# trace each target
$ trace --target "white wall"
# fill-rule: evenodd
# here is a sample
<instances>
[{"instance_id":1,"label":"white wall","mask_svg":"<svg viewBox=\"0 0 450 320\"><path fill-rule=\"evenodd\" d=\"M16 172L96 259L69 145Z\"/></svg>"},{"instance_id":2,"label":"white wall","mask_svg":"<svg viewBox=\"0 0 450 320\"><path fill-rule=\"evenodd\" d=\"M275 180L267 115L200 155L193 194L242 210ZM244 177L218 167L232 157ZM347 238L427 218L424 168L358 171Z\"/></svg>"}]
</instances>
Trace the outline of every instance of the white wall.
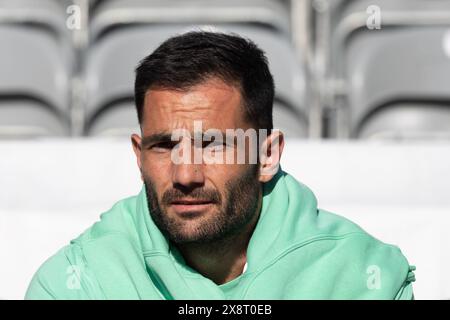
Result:
<instances>
[{"instance_id":1,"label":"white wall","mask_svg":"<svg viewBox=\"0 0 450 320\"><path fill-rule=\"evenodd\" d=\"M319 201L320 207L340 214L356 222L379 239L400 246L410 263L417 266L415 289L415 296L419 299L450 299L450 281L446 277L446 268L450 262L450 144L383 144L288 141L282 161L283 168L313 189ZM20 141L0 141L0 299L21 299L33 274L43 261L97 220L100 213L110 208L118 199L138 193L141 186L139 175L130 143L126 140L61 140Z\"/></svg>"}]
</instances>

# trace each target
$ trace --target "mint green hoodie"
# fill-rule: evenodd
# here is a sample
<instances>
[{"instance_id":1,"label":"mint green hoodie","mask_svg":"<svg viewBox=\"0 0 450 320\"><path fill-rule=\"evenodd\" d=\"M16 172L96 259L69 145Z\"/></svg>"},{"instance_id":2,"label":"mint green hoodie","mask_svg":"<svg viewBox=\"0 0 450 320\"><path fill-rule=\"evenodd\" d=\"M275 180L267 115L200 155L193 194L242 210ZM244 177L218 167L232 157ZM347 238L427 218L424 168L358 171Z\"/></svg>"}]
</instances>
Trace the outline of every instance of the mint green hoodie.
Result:
<instances>
[{"instance_id":1,"label":"mint green hoodie","mask_svg":"<svg viewBox=\"0 0 450 320\"><path fill-rule=\"evenodd\" d=\"M144 187L137 196L119 201L90 228L44 263L34 276L26 294L26 299L412 299L413 269L397 247L383 243L368 234L355 224L337 215L318 209L316 198L308 188L280 169L276 176L264 186L264 194L261 215L249 243L247 251L247 269L242 275L223 285L218 285L188 266L177 249L170 244L153 222L149 213Z\"/></svg>"}]
</instances>

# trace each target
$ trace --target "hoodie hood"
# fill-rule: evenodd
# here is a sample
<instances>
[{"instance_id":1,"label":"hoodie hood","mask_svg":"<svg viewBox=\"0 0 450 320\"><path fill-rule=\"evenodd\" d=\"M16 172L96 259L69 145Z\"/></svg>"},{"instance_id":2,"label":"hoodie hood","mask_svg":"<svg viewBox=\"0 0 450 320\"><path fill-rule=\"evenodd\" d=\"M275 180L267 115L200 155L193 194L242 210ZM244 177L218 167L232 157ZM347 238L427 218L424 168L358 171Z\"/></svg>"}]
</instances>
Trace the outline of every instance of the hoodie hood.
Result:
<instances>
[{"instance_id":1,"label":"hoodie hood","mask_svg":"<svg viewBox=\"0 0 450 320\"><path fill-rule=\"evenodd\" d=\"M372 237L355 224L344 218L317 208L317 201L311 190L280 169L270 181L263 185L263 196L261 212L247 248L247 269L238 277L222 285L218 285L187 265L179 251L173 247L152 220L147 203L145 188L136 196L122 200L101 216L101 220L46 262L36 274L28 292L27 297L41 297L57 291L53 296L72 298L115 299L322 299L410 299L412 295L413 269L397 247L385 244ZM64 287L65 270L74 266L81 270L80 276L81 288L77 291L71 291Z\"/></svg>"}]
</instances>

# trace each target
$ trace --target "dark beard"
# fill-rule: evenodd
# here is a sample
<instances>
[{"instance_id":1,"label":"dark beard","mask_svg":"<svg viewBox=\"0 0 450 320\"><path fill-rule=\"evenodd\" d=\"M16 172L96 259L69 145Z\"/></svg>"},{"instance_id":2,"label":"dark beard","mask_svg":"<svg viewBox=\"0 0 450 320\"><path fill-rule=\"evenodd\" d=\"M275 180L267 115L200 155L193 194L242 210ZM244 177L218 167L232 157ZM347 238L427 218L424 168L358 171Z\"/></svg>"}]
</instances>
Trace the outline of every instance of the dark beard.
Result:
<instances>
[{"instance_id":1,"label":"dark beard","mask_svg":"<svg viewBox=\"0 0 450 320\"><path fill-rule=\"evenodd\" d=\"M164 192L161 202L166 205L177 199L188 196L195 199L211 199L218 207L203 224L197 227L193 234L186 234L182 232L184 222L180 221L168 216L166 211L161 207L153 184L148 177L144 177L149 211L154 223L169 240L176 244L210 244L218 242L223 242L241 233L257 213L261 185L257 179L258 171L258 165L253 165L245 173L244 175L234 180L227 181L225 185L225 195L223 198L219 191L213 189L196 188L187 193L177 188L173 188Z\"/></svg>"}]
</instances>

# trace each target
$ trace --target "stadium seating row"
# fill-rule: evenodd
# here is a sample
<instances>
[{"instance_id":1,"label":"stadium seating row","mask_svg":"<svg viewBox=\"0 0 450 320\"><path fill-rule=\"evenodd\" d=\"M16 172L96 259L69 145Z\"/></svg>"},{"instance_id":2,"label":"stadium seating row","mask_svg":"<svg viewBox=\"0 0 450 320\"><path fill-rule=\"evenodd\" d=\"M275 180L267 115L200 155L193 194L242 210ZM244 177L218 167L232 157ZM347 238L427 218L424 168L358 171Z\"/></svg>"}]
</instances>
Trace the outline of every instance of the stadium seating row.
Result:
<instances>
[{"instance_id":1,"label":"stadium seating row","mask_svg":"<svg viewBox=\"0 0 450 320\"><path fill-rule=\"evenodd\" d=\"M123 136L138 128L133 103L133 83L134 69L138 62L169 36L195 28L213 27L218 30L237 33L252 39L266 51L277 88L274 109L274 124L290 137L305 138L309 136L311 121L325 122L324 137L410 139L422 138L431 139L450 138L450 93L447 89L450 72L450 2L443 0L357 0L347 1L333 0L311 1L311 12L318 24L323 23L327 28L325 33L315 33L314 42L324 45L325 58L312 66L306 65L302 48L293 49L292 38L296 31L292 29L289 1L263 0L186 0L99 0L86 2L82 0L0 0L0 138L45 136L96 135ZM68 18L77 12L69 9L74 3L89 20L79 30L69 25ZM310 116L316 106L309 99L316 93L307 91L314 80L324 114L318 120ZM81 48L72 40L76 32L85 32L87 41ZM324 77L313 76L319 64L324 66Z\"/></svg>"}]
</instances>

